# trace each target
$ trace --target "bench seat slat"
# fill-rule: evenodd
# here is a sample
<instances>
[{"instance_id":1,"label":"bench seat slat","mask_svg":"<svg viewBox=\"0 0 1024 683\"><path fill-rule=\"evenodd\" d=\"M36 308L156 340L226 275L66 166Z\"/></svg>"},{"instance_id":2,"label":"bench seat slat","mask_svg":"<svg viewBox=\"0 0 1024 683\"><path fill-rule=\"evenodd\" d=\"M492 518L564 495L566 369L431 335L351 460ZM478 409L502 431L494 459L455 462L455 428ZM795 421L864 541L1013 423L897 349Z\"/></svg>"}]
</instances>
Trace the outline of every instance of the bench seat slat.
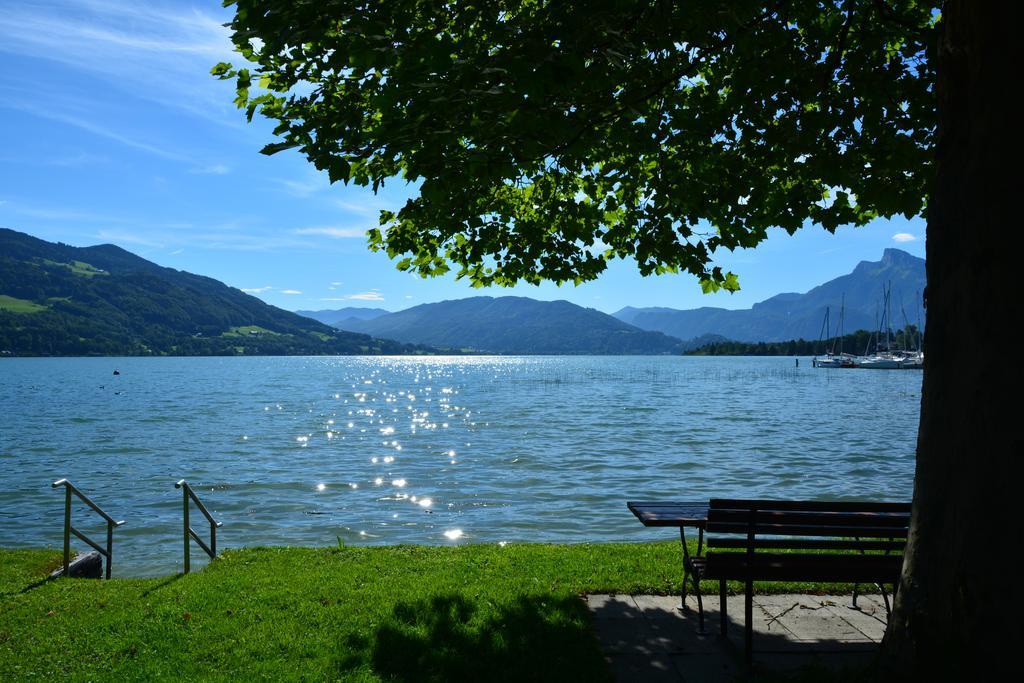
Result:
<instances>
[{"instance_id":1,"label":"bench seat slat","mask_svg":"<svg viewBox=\"0 0 1024 683\"><path fill-rule=\"evenodd\" d=\"M910 513L912 504L901 502L854 501L806 501L784 500L730 499L716 498L710 500L710 509L724 509L802 511L874 512L899 512Z\"/></svg>"},{"instance_id":2,"label":"bench seat slat","mask_svg":"<svg viewBox=\"0 0 1024 683\"><path fill-rule=\"evenodd\" d=\"M708 552L704 569L704 578L734 580L862 582L892 583L898 578L902 564L902 555L863 555L859 556L782 553L784 554L762 553L751 555L744 553L722 553Z\"/></svg>"},{"instance_id":3,"label":"bench seat slat","mask_svg":"<svg viewBox=\"0 0 1024 683\"><path fill-rule=\"evenodd\" d=\"M795 538L755 538L752 546L756 549L833 550L868 551L880 551L899 552L903 550L906 544L905 540L867 540L861 541L849 539ZM745 536L744 537L718 538L709 539L708 546L718 548L744 549L751 545Z\"/></svg>"},{"instance_id":4,"label":"bench seat slat","mask_svg":"<svg viewBox=\"0 0 1024 683\"><path fill-rule=\"evenodd\" d=\"M755 524L753 531L758 535L811 536L824 536L870 538L907 538L907 527L824 526L775 524ZM747 534L750 529L750 525L743 523L734 523L708 522L707 529L708 533Z\"/></svg>"},{"instance_id":5,"label":"bench seat slat","mask_svg":"<svg viewBox=\"0 0 1024 683\"><path fill-rule=\"evenodd\" d=\"M711 508L708 513L708 523L732 523L779 524L825 526L901 527L909 524L909 515L902 513L853 512L799 512L764 510L724 510Z\"/></svg>"}]
</instances>

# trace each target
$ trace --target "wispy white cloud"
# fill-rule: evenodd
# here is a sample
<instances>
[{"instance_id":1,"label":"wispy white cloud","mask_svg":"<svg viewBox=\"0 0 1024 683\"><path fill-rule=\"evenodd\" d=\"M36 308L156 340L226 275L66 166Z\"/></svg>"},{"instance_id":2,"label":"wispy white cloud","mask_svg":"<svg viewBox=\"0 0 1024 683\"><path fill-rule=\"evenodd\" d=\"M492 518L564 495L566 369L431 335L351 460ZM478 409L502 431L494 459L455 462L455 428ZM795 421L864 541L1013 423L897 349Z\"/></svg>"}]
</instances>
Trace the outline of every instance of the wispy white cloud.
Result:
<instances>
[{"instance_id":1,"label":"wispy white cloud","mask_svg":"<svg viewBox=\"0 0 1024 683\"><path fill-rule=\"evenodd\" d=\"M165 248L167 244L157 241L148 235L140 235L133 232L101 230L94 236L98 239L109 242L135 245L154 248Z\"/></svg>"},{"instance_id":2,"label":"wispy white cloud","mask_svg":"<svg viewBox=\"0 0 1024 683\"><path fill-rule=\"evenodd\" d=\"M185 248L220 251L251 252L294 251L302 252L330 250L331 246L287 234L282 235L275 230L258 227L253 223L244 220L239 222L189 224L173 222L148 228L144 238L131 231L119 232L103 229L95 236L115 243L142 244L170 249ZM141 221L122 217L118 224L138 225Z\"/></svg>"},{"instance_id":3,"label":"wispy white cloud","mask_svg":"<svg viewBox=\"0 0 1024 683\"><path fill-rule=\"evenodd\" d=\"M77 154L65 155L51 159L40 160L39 163L45 166L57 166L63 168L79 168L86 166L93 168L102 164L109 164L111 161L109 157L104 157L100 155L93 155L86 152L80 152Z\"/></svg>"},{"instance_id":4,"label":"wispy white cloud","mask_svg":"<svg viewBox=\"0 0 1024 683\"><path fill-rule=\"evenodd\" d=\"M290 295L301 295L303 292L299 290L291 289L284 289L280 291L281 294Z\"/></svg>"},{"instance_id":5,"label":"wispy white cloud","mask_svg":"<svg viewBox=\"0 0 1024 683\"><path fill-rule=\"evenodd\" d=\"M894 242L901 243L907 243L917 241L917 237L913 234L904 232L893 234L892 238Z\"/></svg>"},{"instance_id":6,"label":"wispy white cloud","mask_svg":"<svg viewBox=\"0 0 1024 683\"><path fill-rule=\"evenodd\" d=\"M375 301L384 301L385 297L377 290L371 290L371 291L347 295L340 298L343 300L352 300Z\"/></svg>"},{"instance_id":7,"label":"wispy white cloud","mask_svg":"<svg viewBox=\"0 0 1024 683\"><path fill-rule=\"evenodd\" d=\"M77 71L105 79L132 96L150 100L204 118L231 125L242 125L230 103L230 85L218 82L207 74L217 61L240 60L232 51L229 29L223 26L230 11L215 8L216 14L152 0L144 2L112 2L108 0L5 0L4 11L0 15L0 51L20 56L57 62Z\"/></svg>"},{"instance_id":8,"label":"wispy white cloud","mask_svg":"<svg viewBox=\"0 0 1024 683\"><path fill-rule=\"evenodd\" d=\"M385 297L381 294L379 290L374 289L367 292L358 293L334 297L323 297L318 300L323 301L336 302L357 300L360 301L384 301Z\"/></svg>"},{"instance_id":9,"label":"wispy white cloud","mask_svg":"<svg viewBox=\"0 0 1024 683\"><path fill-rule=\"evenodd\" d=\"M361 227L340 227L326 226L324 227L317 227L303 228L295 230L295 234L302 235L321 235L333 238L352 238L365 237L367 230Z\"/></svg>"},{"instance_id":10,"label":"wispy white cloud","mask_svg":"<svg viewBox=\"0 0 1024 683\"><path fill-rule=\"evenodd\" d=\"M325 175L314 171L309 171L303 178L297 179L278 179L277 181L285 190L290 195L301 198L305 198L322 191L330 187L329 181Z\"/></svg>"},{"instance_id":11,"label":"wispy white cloud","mask_svg":"<svg viewBox=\"0 0 1024 683\"><path fill-rule=\"evenodd\" d=\"M96 123L88 117L70 113L67 99L59 106L39 106L28 100L10 97L11 88L2 88L3 96L0 100L0 106L25 112L38 117L66 124L143 152L173 161L190 162L190 157L173 150L136 139L111 128Z\"/></svg>"},{"instance_id":12,"label":"wispy white cloud","mask_svg":"<svg viewBox=\"0 0 1024 683\"><path fill-rule=\"evenodd\" d=\"M225 175L231 172L231 168L224 164L212 164L205 166L197 167L190 170L190 173L200 175Z\"/></svg>"},{"instance_id":13,"label":"wispy white cloud","mask_svg":"<svg viewBox=\"0 0 1024 683\"><path fill-rule=\"evenodd\" d=\"M240 288L241 291L246 293L253 294L257 294L269 291L274 288L271 286L263 286L265 287L245 288Z\"/></svg>"},{"instance_id":14,"label":"wispy white cloud","mask_svg":"<svg viewBox=\"0 0 1024 683\"><path fill-rule=\"evenodd\" d=\"M387 208L382 200L377 197L371 197L358 203L346 200L338 200L334 203L344 211L348 213L352 213L364 216L371 216L376 218L382 209Z\"/></svg>"},{"instance_id":15,"label":"wispy white cloud","mask_svg":"<svg viewBox=\"0 0 1024 683\"><path fill-rule=\"evenodd\" d=\"M21 216L44 220L89 223L119 224L128 222L122 217L64 206L53 207L49 206L28 205L20 202L0 201L0 205L5 205L5 211Z\"/></svg>"}]
</instances>

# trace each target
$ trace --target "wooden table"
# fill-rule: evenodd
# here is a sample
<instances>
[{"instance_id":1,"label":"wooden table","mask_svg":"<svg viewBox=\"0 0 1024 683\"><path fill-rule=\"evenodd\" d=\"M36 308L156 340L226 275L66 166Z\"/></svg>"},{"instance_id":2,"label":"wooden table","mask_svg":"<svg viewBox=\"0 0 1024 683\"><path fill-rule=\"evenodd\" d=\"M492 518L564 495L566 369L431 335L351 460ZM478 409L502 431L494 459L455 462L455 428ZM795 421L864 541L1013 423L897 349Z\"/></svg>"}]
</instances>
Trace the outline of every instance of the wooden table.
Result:
<instances>
[{"instance_id":1,"label":"wooden table","mask_svg":"<svg viewBox=\"0 0 1024 683\"><path fill-rule=\"evenodd\" d=\"M701 572L697 564L703 561L702 557L704 532L706 527L709 506L707 501L700 502L690 501L675 502L671 501L646 501L642 502L627 502L627 507L645 527L678 527L682 546L683 562L683 578L679 610L686 610L687 582L689 581L697 598L700 628L700 632L704 633L703 606L699 583ZM688 527L698 529L698 543L696 556L690 556L684 530Z\"/></svg>"}]
</instances>

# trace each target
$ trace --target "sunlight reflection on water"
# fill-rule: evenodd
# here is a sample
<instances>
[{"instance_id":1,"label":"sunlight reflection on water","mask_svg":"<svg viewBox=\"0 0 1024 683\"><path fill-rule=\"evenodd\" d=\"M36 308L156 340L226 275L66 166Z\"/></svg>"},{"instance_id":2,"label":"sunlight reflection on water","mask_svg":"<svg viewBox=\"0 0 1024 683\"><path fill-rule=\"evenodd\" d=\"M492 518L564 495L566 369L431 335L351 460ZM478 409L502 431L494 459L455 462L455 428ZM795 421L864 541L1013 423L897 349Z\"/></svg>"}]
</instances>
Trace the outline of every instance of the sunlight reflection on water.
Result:
<instances>
[{"instance_id":1,"label":"sunlight reflection on water","mask_svg":"<svg viewBox=\"0 0 1024 683\"><path fill-rule=\"evenodd\" d=\"M122 374L110 381L110 359L0 359L0 410L6 416L0 434L0 546L57 545L63 501L48 488L52 480L66 476L126 524L115 533L115 574L168 574L180 564L180 498L172 482L186 477L224 525L217 537L221 547L264 544L300 545L489 542L668 539L665 531L643 529L624 507L627 499L732 496L910 498L920 394L921 373L825 370L794 366L789 358L551 357L439 357L431 358L210 358L116 359Z\"/></svg>"}]
</instances>

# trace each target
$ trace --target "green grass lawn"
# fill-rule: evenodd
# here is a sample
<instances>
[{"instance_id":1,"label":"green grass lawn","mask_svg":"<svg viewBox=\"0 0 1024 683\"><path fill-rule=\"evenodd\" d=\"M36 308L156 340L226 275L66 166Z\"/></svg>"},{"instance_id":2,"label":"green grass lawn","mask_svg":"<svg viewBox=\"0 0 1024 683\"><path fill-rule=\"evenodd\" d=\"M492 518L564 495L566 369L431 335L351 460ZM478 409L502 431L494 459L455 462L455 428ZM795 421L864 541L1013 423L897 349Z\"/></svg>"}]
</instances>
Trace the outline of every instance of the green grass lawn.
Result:
<instances>
[{"instance_id":1,"label":"green grass lawn","mask_svg":"<svg viewBox=\"0 0 1024 683\"><path fill-rule=\"evenodd\" d=\"M536 545L314 549L257 548L227 553L203 570L183 577L102 581L78 579L34 583L60 561L54 551L0 551L0 680L207 678L402 680L606 680L608 675L579 593L600 591L671 592L679 579L678 544L548 546Z\"/></svg>"},{"instance_id":2,"label":"green grass lawn","mask_svg":"<svg viewBox=\"0 0 1024 683\"><path fill-rule=\"evenodd\" d=\"M69 263L58 262L46 259L41 260L46 265L66 267L74 274L87 277L92 277L96 275L108 275L107 272L88 263L81 261L75 260Z\"/></svg>"},{"instance_id":3,"label":"green grass lawn","mask_svg":"<svg viewBox=\"0 0 1024 683\"><path fill-rule=\"evenodd\" d=\"M228 331L221 334L222 337L244 337L253 336L252 332L261 335L280 336L279 333L257 325L248 325L246 326L238 326L230 328Z\"/></svg>"},{"instance_id":4,"label":"green grass lawn","mask_svg":"<svg viewBox=\"0 0 1024 683\"><path fill-rule=\"evenodd\" d=\"M47 306L38 304L31 301L0 294L0 310L5 310L15 313L33 313L46 310Z\"/></svg>"},{"instance_id":5,"label":"green grass lawn","mask_svg":"<svg viewBox=\"0 0 1024 683\"><path fill-rule=\"evenodd\" d=\"M228 552L205 569L186 576L140 579L40 581L60 561L56 550L0 550L0 680L191 680L195 679L472 681L485 680L601 681L609 678L581 593L676 593L681 576L678 541L652 544L405 546L374 548L255 548ZM797 585L763 586L759 589L792 592L836 587Z\"/></svg>"}]
</instances>

